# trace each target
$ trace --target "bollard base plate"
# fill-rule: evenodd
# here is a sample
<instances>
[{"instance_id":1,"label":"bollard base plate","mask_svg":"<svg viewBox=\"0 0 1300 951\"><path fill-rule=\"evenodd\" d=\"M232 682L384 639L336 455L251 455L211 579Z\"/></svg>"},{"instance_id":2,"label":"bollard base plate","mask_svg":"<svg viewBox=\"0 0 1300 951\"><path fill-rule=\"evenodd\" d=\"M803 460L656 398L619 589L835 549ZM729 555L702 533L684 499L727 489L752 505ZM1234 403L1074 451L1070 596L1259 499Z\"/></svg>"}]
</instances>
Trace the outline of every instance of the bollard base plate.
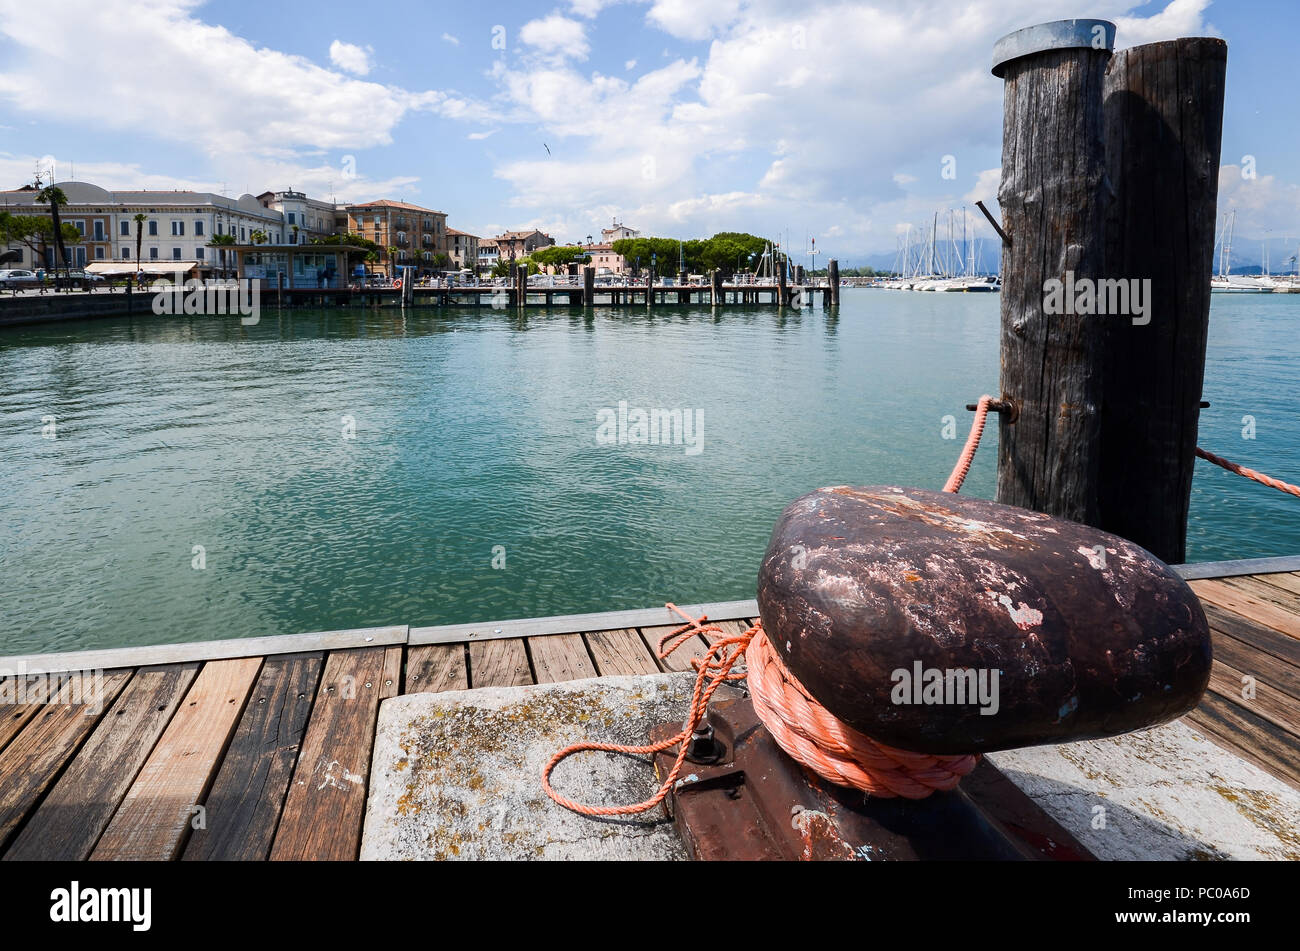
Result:
<instances>
[{"instance_id":1,"label":"bollard base plate","mask_svg":"<svg viewBox=\"0 0 1300 951\"><path fill-rule=\"evenodd\" d=\"M706 718L723 750L720 761L708 765L688 761L666 803L689 855L700 860L971 860L1078 861L1094 858L1079 842L986 760L954 790L918 801L869 797L858 791L835 786L803 768L780 749L758 719L748 698L713 703ZM674 751L655 755L656 771L663 777L672 767ZM664 724L651 733L654 741L676 734L681 724Z\"/></svg>"}]
</instances>

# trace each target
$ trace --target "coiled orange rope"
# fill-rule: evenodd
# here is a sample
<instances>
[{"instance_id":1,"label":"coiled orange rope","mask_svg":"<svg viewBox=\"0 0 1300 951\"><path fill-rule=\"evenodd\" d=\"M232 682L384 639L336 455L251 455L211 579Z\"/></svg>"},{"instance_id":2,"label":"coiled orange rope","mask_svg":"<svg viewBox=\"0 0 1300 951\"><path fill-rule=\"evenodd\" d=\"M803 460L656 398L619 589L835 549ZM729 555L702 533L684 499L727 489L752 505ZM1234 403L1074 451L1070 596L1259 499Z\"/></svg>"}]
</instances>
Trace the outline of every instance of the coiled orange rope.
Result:
<instances>
[{"instance_id":1,"label":"coiled orange rope","mask_svg":"<svg viewBox=\"0 0 1300 951\"><path fill-rule=\"evenodd\" d=\"M584 741L562 749L549 760L542 774L542 788L553 801L577 813L593 816L623 816L649 811L661 803L676 783L686 760L689 740L704 717L709 700L723 682L747 677L755 713L781 748L795 760L831 783L857 789L880 798L922 799L939 790L952 790L979 762L976 755L935 756L897 749L877 742L837 719L813 698L786 667L766 637L760 620L740 636L725 636L718 626L705 624L707 617L692 619L670 602L667 607L687 622L659 640L656 651L662 660L693 635L718 634L704 658L692 662L697 672L690 711L682 730L671 738L644 747ZM655 794L644 802L621 806L589 806L560 795L550 783L551 775L560 762L577 752L592 751L634 754L655 754L679 745L674 765ZM991 397L985 394L979 401L969 437L943 491L958 493L972 463L984 429ZM749 662L747 675L734 669L743 655Z\"/></svg>"}]
</instances>

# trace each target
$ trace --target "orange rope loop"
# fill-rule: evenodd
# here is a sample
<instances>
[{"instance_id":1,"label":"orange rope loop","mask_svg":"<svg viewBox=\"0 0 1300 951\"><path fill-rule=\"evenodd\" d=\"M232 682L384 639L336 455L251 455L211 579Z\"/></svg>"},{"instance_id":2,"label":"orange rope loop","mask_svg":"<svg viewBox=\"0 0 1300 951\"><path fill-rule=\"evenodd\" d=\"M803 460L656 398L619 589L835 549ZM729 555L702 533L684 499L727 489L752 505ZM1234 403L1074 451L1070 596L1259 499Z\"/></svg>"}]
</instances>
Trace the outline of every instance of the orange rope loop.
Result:
<instances>
[{"instance_id":1,"label":"orange rope loop","mask_svg":"<svg viewBox=\"0 0 1300 951\"><path fill-rule=\"evenodd\" d=\"M549 797L561 806L588 816L621 816L645 812L659 805L673 788L684 766L690 738L702 720L713 693L726 681L747 678L756 713L781 748L799 763L831 782L883 798L923 798L938 790L950 790L976 766L977 756L935 756L899 750L876 742L840 721L815 700L785 666L757 623L740 636L722 636L713 642L704 658L691 661L697 672L689 715L680 733L654 744L634 746L586 741L570 745L554 755L543 770L542 787ZM559 794L549 782L555 767L569 756L584 751L641 754L657 753L679 745L674 765L654 795L639 803L621 806L588 806ZM719 626L704 623L708 618L692 619L671 602L666 606L688 622L659 640L659 656L663 659L695 635L723 635ZM733 669L744 655L750 658L747 674Z\"/></svg>"},{"instance_id":2,"label":"orange rope loop","mask_svg":"<svg viewBox=\"0 0 1300 951\"><path fill-rule=\"evenodd\" d=\"M983 434L990 403L993 398L986 394L979 399L968 438L956 465L944 486L943 492L958 493L968 473Z\"/></svg>"},{"instance_id":3,"label":"orange rope loop","mask_svg":"<svg viewBox=\"0 0 1300 951\"><path fill-rule=\"evenodd\" d=\"M1196 455L1231 472L1300 498L1300 487L1268 476L1251 469L1244 467L1197 447L1195 451Z\"/></svg>"}]
</instances>

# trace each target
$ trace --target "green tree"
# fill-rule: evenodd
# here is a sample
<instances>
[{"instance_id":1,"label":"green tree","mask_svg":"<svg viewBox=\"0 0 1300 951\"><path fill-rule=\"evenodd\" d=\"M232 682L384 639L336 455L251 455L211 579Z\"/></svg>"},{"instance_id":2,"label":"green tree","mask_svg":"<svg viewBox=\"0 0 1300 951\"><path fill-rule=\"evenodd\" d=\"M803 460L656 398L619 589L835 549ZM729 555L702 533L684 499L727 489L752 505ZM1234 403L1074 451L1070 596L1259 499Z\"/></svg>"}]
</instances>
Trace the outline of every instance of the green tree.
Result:
<instances>
[{"instance_id":1,"label":"green tree","mask_svg":"<svg viewBox=\"0 0 1300 951\"><path fill-rule=\"evenodd\" d=\"M575 262L584 263L590 261L590 256L583 248L576 246L550 246L533 251L528 259L541 267L553 266L559 269Z\"/></svg>"},{"instance_id":2,"label":"green tree","mask_svg":"<svg viewBox=\"0 0 1300 951\"><path fill-rule=\"evenodd\" d=\"M148 217L142 213L138 213L133 217L136 227L136 255L137 271L139 271L141 266L140 260L142 253L143 227Z\"/></svg>"},{"instance_id":3,"label":"green tree","mask_svg":"<svg viewBox=\"0 0 1300 951\"><path fill-rule=\"evenodd\" d=\"M49 205L52 224L53 237L56 251L56 269L60 261L66 274L69 262L64 240L64 234L60 219L59 209L68 203L67 197L61 188L51 184L42 189L37 197L37 203L45 203Z\"/></svg>"},{"instance_id":4,"label":"green tree","mask_svg":"<svg viewBox=\"0 0 1300 951\"><path fill-rule=\"evenodd\" d=\"M220 267L223 273L226 271L226 248L233 246L237 244L237 240L234 234L230 233L212 235L208 243L208 247L219 248L220 262Z\"/></svg>"}]
</instances>

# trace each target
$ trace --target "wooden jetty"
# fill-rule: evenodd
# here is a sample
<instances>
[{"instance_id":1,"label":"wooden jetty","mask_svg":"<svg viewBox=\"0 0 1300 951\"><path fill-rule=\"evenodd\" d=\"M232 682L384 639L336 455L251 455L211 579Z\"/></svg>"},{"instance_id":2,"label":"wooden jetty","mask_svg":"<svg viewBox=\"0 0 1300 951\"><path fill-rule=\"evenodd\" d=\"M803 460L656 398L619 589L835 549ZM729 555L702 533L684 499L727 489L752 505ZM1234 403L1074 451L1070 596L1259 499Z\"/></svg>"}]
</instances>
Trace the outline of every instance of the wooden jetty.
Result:
<instances>
[{"instance_id":1,"label":"wooden jetty","mask_svg":"<svg viewBox=\"0 0 1300 951\"><path fill-rule=\"evenodd\" d=\"M0 858L4 860L356 859L359 852L379 703L396 695L685 670L707 647L701 638L661 662L653 647L676 620L663 608L493 623L375 629L5 658L0 669L17 673L1 683L13 697L21 673L26 693L0 717ZM1179 568L1202 600L1213 631L1215 661L1210 688L1188 723L1219 745L1300 790L1300 557L1185 566ZM753 601L685 607L738 634L750 624L758 608ZM102 702L68 703L74 683L36 672L101 671ZM1244 699L1241 679L1249 674L1257 682L1253 698Z\"/></svg>"}]
</instances>

